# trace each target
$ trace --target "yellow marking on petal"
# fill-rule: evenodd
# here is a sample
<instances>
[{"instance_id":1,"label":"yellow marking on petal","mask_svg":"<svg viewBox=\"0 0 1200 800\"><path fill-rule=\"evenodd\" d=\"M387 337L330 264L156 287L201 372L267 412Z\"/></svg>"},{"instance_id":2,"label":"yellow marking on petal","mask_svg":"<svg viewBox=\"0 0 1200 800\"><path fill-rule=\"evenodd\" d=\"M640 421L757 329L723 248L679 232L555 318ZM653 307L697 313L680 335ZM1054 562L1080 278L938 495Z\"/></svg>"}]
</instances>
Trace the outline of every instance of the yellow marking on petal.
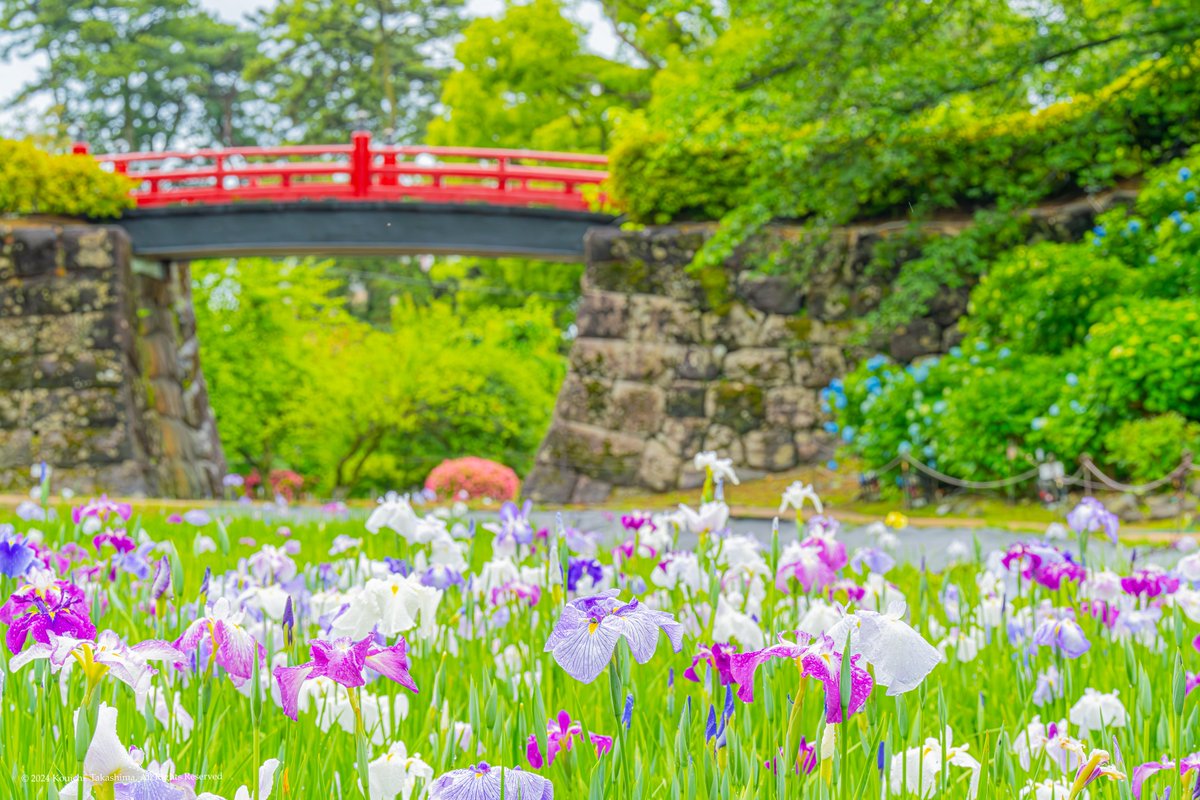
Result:
<instances>
[{"instance_id":1,"label":"yellow marking on petal","mask_svg":"<svg viewBox=\"0 0 1200 800\"><path fill-rule=\"evenodd\" d=\"M600 624L597 622L593 622L589 624L589 634L594 634Z\"/></svg>"}]
</instances>

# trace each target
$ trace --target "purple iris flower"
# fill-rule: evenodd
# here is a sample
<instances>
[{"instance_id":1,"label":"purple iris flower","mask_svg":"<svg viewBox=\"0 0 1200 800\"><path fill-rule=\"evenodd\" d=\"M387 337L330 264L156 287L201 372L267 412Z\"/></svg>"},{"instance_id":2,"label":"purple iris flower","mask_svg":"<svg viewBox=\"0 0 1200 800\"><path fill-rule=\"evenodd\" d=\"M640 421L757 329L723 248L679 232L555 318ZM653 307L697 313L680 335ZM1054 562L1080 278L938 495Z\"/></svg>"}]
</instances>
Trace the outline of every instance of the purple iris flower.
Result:
<instances>
[{"instance_id":1,"label":"purple iris flower","mask_svg":"<svg viewBox=\"0 0 1200 800\"><path fill-rule=\"evenodd\" d=\"M2 533L0 537L0 574L13 579L24 574L34 560L35 552L26 542L25 537L12 533Z\"/></svg>"},{"instance_id":2,"label":"purple iris flower","mask_svg":"<svg viewBox=\"0 0 1200 800\"><path fill-rule=\"evenodd\" d=\"M575 591L580 580L585 574L590 578L593 586L598 585L603 579L603 570L601 564L594 559L582 558L574 558L569 561L567 576L567 587L569 591Z\"/></svg>"},{"instance_id":3,"label":"purple iris flower","mask_svg":"<svg viewBox=\"0 0 1200 800\"><path fill-rule=\"evenodd\" d=\"M1078 658L1090 649L1090 643L1078 623L1071 617L1065 617L1057 620L1048 619L1038 624L1033 635L1033 641L1036 645L1055 648L1068 658Z\"/></svg>"},{"instance_id":4,"label":"purple iris flower","mask_svg":"<svg viewBox=\"0 0 1200 800\"><path fill-rule=\"evenodd\" d=\"M1063 681L1057 667L1052 665L1037 675L1037 683L1032 698L1034 704L1040 706L1060 698L1062 694Z\"/></svg>"},{"instance_id":5,"label":"purple iris flower","mask_svg":"<svg viewBox=\"0 0 1200 800\"><path fill-rule=\"evenodd\" d=\"M518 797L522 800L553 800L553 784L548 780L534 773L492 766L484 761L469 768L454 770L437 778L431 786L430 800L498 800Z\"/></svg>"},{"instance_id":6,"label":"purple iris flower","mask_svg":"<svg viewBox=\"0 0 1200 800\"><path fill-rule=\"evenodd\" d=\"M1117 543L1117 533L1119 526L1119 519L1094 497L1084 497L1080 502L1067 516L1068 525L1077 533L1092 532L1103 530L1113 543Z\"/></svg>"},{"instance_id":7,"label":"purple iris flower","mask_svg":"<svg viewBox=\"0 0 1200 800\"><path fill-rule=\"evenodd\" d=\"M90 609L86 596L80 587L65 581L55 581L47 585L24 587L13 594L0 608L0 622L7 624L6 643L10 651L15 654L21 651L28 637L43 644L50 645L50 633L81 639L93 639L97 633L90 617Z\"/></svg>"},{"instance_id":8,"label":"purple iris flower","mask_svg":"<svg viewBox=\"0 0 1200 800\"><path fill-rule=\"evenodd\" d=\"M183 521L191 525L198 527L203 527L211 522L211 516L205 511L201 509L192 509L185 512L182 516Z\"/></svg>"},{"instance_id":9,"label":"purple iris flower","mask_svg":"<svg viewBox=\"0 0 1200 800\"><path fill-rule=\"evenodd\" d=\"M634 706L634 697L632 693L628 693L626 699L621 719L622 725L628 730L631 726L632 715Z\"/></svg>"},{"instance_id":10,"label":"purple iris flower","mask_svg":"<svg viewBox=\"0 0 1200 800\"><path fill-rule=\"evenodd\" d=\"M373 633L356 642L345 636L332 641L314 640L309 642L312 661L293 667L277 666L273 672L280 690L283 712L293 720L297 719L300 691L305 680L325 677L346 687L360 687L366 684L366 668L370 668L416 693L418 689L410 674L406 640L401 636L395 645L384 647L377 646Z\"/></svg>"},{"instance_id":11,"label":"purple iris flower","mask_svg":"<svg viewBox=\"0 0 1200 800\"><path fill-rule=\"evenodd\" d=\"M657 647L660 629L666 635L676 653L682 649L683 626L669 613L653 610L634 599L624 604L615 597L617 590L609 590L598 595L574 600L567 604L549 637L544 648L569 675L585 683L593 681L607 666L620 639L624 637L635 659L644 664L651 659Z\"/></svg>"},{"instance_id":12,"label":"purple iris flower","mask_svg":"<svg viewBox=\"0 0 1200 800\"><path fill-rule=\"evenodd\" d=\"M503 540L510 539L516 544L528 545L533 541L534 531L528 517L532 509L532 500L526 500L523 506L519 507L511 501L504 502L499 513L500 519L500 526L497 532L497 539Z\"/></svg>"},{"instance_id":13,"label":"purple iris flower","mask_svg":"<svg viewBox=\"0 0 1200 800\"><path fill-rule=\"evenodd\" d=\"M684 673L684 677L690 681L699 683L701 679L695 668L702 662L708 662L719 676L721 685L728 685L736 682L732 670L732 658L735 654L736 648L729 644L723 643L716 643L710 647L701 645L691 664Z\"/></svg>"},{"instance_id":14,"label":"purple iris flower","mask_svg":"<svg viewBox=\"0 0 1200 800\"><path fill-rule=\"evenodd\" d=\"M811 774L815 769L818 763L817 747L815 742L808 742L805 738L801 737L795 761L794 773L799 775L802 769L805 775ZM774 774L776 767L776 758L765 763L766 768ZM779 756L783 757L783 748L779 747Z\"/></svg>"},{"instance_id":15,"label":"purple iris flower","mask_svg":"<svg viewBox=\"0 0 1200 800\"><path fill-rule=\"evenodd\" d=\"M444 590L453 585L461 584L463 580L461 573L444 565L433 565L422 574L420 581L422 585Z\"/></svg>"},{"instance_id":16,"label":"purple iris flower","mask_svg":"<svg viewBox=\"0 0 1200 800\"><path fill-rule=\"evenodd\" d=\"M404 559L385 556L384 560L388 567L390 573L407 577L412 571L411 565ZM322 565L330 567L332 569L331 565Z\"/></svg>"}]
</instances>

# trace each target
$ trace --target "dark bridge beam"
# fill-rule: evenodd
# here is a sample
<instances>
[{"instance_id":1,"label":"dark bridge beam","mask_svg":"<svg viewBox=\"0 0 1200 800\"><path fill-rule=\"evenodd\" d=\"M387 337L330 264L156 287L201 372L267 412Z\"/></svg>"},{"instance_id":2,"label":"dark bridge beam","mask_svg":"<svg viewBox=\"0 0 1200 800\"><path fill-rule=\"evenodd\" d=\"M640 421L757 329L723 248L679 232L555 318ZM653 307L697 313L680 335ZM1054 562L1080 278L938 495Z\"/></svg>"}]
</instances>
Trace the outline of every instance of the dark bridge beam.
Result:
<instances>
[{"instance_id":1,"label":"dark bridge beam","mask_svg":"<svg viewBox=\"0 0 1200 800\"><path fill-rule=\"evenodd\" d=\"M446 254L526 257L554 261L581 261L584 255L583 240L588 228L613 224L613 217L601 214L544 208L507 207L490 205L325 201L321 202L175 206L128 211L119 222L131 236L134 254L145 259L174 260L257 255L371 255Z\"/></svg>"}]
</instances>

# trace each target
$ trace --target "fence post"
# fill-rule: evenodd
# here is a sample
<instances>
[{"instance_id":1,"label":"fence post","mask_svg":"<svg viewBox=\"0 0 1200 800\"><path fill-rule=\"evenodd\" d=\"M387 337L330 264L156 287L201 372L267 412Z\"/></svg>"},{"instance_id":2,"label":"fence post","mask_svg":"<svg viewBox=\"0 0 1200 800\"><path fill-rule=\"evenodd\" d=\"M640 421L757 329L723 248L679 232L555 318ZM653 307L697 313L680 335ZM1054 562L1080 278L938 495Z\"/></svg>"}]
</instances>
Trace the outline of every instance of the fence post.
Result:
<instances>
[{"instance_id":1,"label":"fence post","mask_svg":"<svg viewBox=\"0 0 1200 800\"><path fill-rule=\"evenodd\" d=\"M352 192L355 197L365 197L368 193L370 182L371 155L370 148L370 133L365 131L357 131L352 134L351 175Z\"/></svg>"},{"instance_id":2,"label":"fence post","mask_svg":"<svg viewBox=\"0 0 1200 800\"><path fill-rule=\"evenodd\" d=\"M85 142L74 142L72 145L72 154L81 155L86 155L90 153L90 146Z\"/></svg>"},{"instance_id":3,"label":"fence post","mask_svg":"<svg viewBox=\"0 0 1200 800\"><path fill-rule=\"evenodd\" d=\"M383 155L382 163L385 168L395 168L397 165L397 158L395 150L388 150ZM397 186L399 183L397 174L391 173L385 173L381 176L380 183L386 186Z\"/></svg>"}]
</instances>

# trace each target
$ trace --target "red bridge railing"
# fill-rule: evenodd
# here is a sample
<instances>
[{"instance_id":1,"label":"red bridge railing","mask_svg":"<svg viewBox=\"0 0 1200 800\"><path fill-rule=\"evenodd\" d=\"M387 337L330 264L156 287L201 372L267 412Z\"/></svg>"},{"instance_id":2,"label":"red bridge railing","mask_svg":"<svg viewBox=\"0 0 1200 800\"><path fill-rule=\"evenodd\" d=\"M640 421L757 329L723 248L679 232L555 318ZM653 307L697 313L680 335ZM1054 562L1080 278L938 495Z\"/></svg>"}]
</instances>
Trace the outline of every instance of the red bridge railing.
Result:
<instances>
[{"instance_id":1,"label":"red bridge railing","mask_svg":"<svg viewBox=\"0 0 1200 800\"><path fill-rule=\"evenodd\" d=\"M132 192L139 208L186 204L220 204L243 201L284 202L329 199L353 201L377 200L482 203L510 206L542 206L571 210L590 210L600 199L600 185L607 177L607 157L600 155L483 148L373 145L368 133L354 133L351 144L237 148L94 155L99 162L141 182ZM72 151L88 155L88 145L77 142Z\"/></svg>"}]
</instances>

